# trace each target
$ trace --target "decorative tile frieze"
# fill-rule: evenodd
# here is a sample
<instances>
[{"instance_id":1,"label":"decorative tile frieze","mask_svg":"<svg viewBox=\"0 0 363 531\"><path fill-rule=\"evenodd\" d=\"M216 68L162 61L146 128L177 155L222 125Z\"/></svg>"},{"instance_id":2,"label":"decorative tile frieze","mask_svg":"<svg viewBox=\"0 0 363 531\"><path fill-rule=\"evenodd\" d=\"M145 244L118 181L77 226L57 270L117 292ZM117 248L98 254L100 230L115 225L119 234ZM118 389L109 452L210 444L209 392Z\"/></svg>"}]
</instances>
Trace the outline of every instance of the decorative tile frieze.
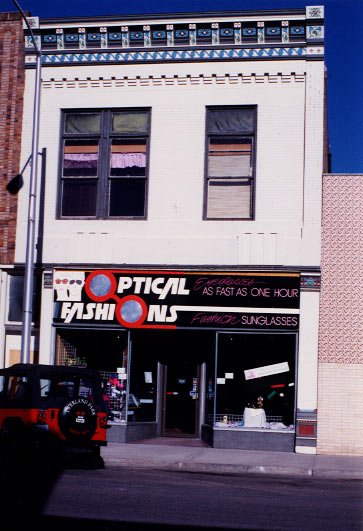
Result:
<instances>
[{"instance_id":1,"label":"decorative tile frieze","mask_svg":"<svg viewBox=\"0 0 363 531\"><path fill-rule=\"evenodd\" d=\"M223 37L232 37L234 36L234 32L233 28L224 28L220 29L220 36Z\"/></svg>"},{"instance_id":2,"label":"decorative tile frieze","mask_svg":"<svg viewBox=\"0 0 363 531\"><path fill-rule=\"evenodd\" d=\"M101 41L101 37L100 33L89 33L91 34L87 34L87 41L90 42L97 42L97 43Z\"/></svg>"},{"instance_id":3,"label":"decorative tile frieze","mask_svg":"<svg viewBox=\"0 0 363 531\"><path fill-rule=\"evenodd\" d=\"M113 43L114 43L122 41L122 33L120 32L111 32L109 33L108 34L108 40L110 44L111 47Z\"/></svg>"},{"instance_id":4,"label":"decorative tile frieze","mask_svg":"<svg viewBox=\"0 0 363 531\"><path fill-rule=\"evenodd\" d=\"M189 44L192 46L196 45L196 24L189 24Z\"/></svg>"},{"instance_id":5,"label":"decorative tile frieze","mask_svg":"<svg viewBox=\"0 0 363 531\"><path fill-rule=\"evenodd\" d=\"M122 52L77 53L47 54L42 57L42 63L44 66L62 64L75 64L124 62L125 63L159 61L157 62L186 61L233 60L245 59L294 58L305 57L306 53L306 47L286 47L282 48L246 48L218 49L168 50L162 50ZM311 48L311 54L315 55L323 53L323 48Z\"/></svg>"},{"instance_id":6,"label":"decorative tile frieze","mask_svg":"<svg viewBox=\"0 0 363 531\"><path fill-rule=\"evenodd\" d=\"M281 28L279 27L267 27L265 33L265 35L270 37L279 36L281 35Z\"/></svg>"},{"instance_id":7,"label":"decorative tile frieze","mask_svg":"<svg viewBox=\"0 0 363 531\"><path fill-rule=\"evenodd\" d=\"M261 46L267 41L271 43L276 41L284 43L300 41L306 39L312 41L324 38L324 27L320 18L312 15L308 20L310 24L305 29L305 21L300 19L296 20L283 20L269 19L256 21L247 19L242 22L232 20L228 23L213 22L201 24L192 23L160 24L121 26L121 32L118 26L104 26L98 30L90 27L81 28L75 27L59 28L56 30L39 28L34 32L38 35L42 30L41 39L46 49L52 50L56 41L58 50L62 47L80 49L98 47L103 49L121 46L123 48L135 47L140 48L154 48L161 45L169 47L188 45L194 47L201 45L221 46L230 43L237 45L252 43L256 43ZM64 35L63 39L54 36L60 35L59 30L61 28ZM314 12L320 6L313 6ZM79 35L78 39L72 35Z\"/></svg>"},{"instance_id":8,"label":"decorative tile frieze","mask_svg":"<svg viewBox=\"0 0 363 531\"><path fill-rule=\"evenodd\" d=\"M101 42L101 48L107 48L108 46L107 29L106 27L102 27L100 28Z\"/></svg>"},{"instance_id":9,"label":"decorative tile frieze","mask_svg":"<svg viewBox=\"0 0 363 531\"><path fill-rule=\"evenodd\" d=\"M175 39L176 41L180 39L184 39L189 38L189 32L190 31L182 29L184 30L176 30L175 33Z\"/></svg>"},{"instance_id":10,"label":"decorative tile frieze","mask_svg":"<svg viewBox=\"0 0 363 531\"><path fill-rule=\"evenodd\" d=\"M123 26L122 28L121 26L122 43L122 47L125 48L129 47L129 35L128 28L127 26Z\"/></svg>"},{"instance_id":11,"label":"decorative tile frieze","mask_svg":"<svg viewBox=\"0 0 363 531\"><path fill-rule=\"evenodd\" d=\"M315 18L321 19L319 18L324 18L324 6L307 6L306 9L306 18L309 19Z\"/></svg>"},{"instance_id":12,"label":"decorative tile frieze","mask_svg":"<svg viewBox=\"0 0 363 531\"><path fill-rule=\"evenodd\" d=\"M257 39L259 44L264 43L265 39L265 33L264 22L257 22Z\"/></svg>"},{"instance_id":13,"label":"decorative tile frieze","mask_svg":"<svg viewBox=\"0 0 363 531\"><path fill-rule=\"evenodd\" d=\"M321 280L320 276L314 275L301 275L300 282L300 286L302 291L320 291L321 284Z\"/></svg>"},{"instance_id":14,"label":"decorative tile frieze","mask_svg":"<svg viewBox=\"0 0 363 531\"><path fill-rule=\"evenodd\" d=\"M256 36L257 34L257 29L253 27L245 27L247 28L243 28L242 33L244 37L249 37Z\"/></svg>"},{"instance_id":15,"label":"decorative tile frieze","mask_svg":"<svg viewBox=\"0 0 363 531\"><path fill-rule=\"evenodd\" d=\"M79 35L75 33L70 33L72 34L65 34L65 43L78 43L79 41Z\"/></svg>"},{"instance_id":16,"label":"decorative tile frieze","mask_svg":"<svg viewBox=\"0 0 363 531\"><path fill-rule=\"evenodd\" d=\"M47 35L47 34L42 36L43 42L44 43L46 44L51 43L56 43L57 41L57 36L54 34Z\"/></svg>"},{"instance_id":17,"label":"decorative tile frieze","mask_svg":"<svg viewBox=\"0 0 363 531\"><path fill-rule=\"evenodd\" d=\"M307 39L311 40L318 39L324 39L324 26L318 25L320 26L315 25L313 26L307 26Z\"/></svg>"},{"instance_id":18,"label":"decorative tile frieze","mask_svg":"<svg viewBox=\"0 0 363 531\"><path fill-rule=\"evenodd\" d=\"M212 35L212 29L206 28L202 29L198 29L197 32L197 37L202 38L211 37Z\"/></svg>"},{"instance_id":19,"label":"decorative tile frieze","mask_svg":"<svg viewBox=\"0 0 363 531\"><path fill-rule=\"evenodd\" d=\"M309 446L315 447L317 438L317 410L303 410L298 408L296 416L296 439L301 441L297 442L298 445L302 441L310 441Z\"/></svg>"},{"instance_id":20,"label":"decorative tile frieze","mask_svg":"<svg viewBox=\"0 0 363 531\"><path fill-rule=\"evenodd\" d=\"M137 42L142 42L144 39L144 32L142 31L131 31L130 34L130 40L131 44Z\"/></svg>"},{"instance_id":21,"label":"decorative tile frieze","mask_svg":"<svg viewBox=\"0 0 363 531\"><path fill-rule=\"evenodd\" d=\"M33 39L32 39L31 35L26 35L25 38L25 48L28 49L32 48L34 49ZM38 49L42 48L41 47L41 38L39 35L35 35L34 38L35 41Z\"/></svg>"},{"instance_id":22,"label":"decorative tile frieze","mask_svg":"<svg viewBox=\"0 0 363 531\"><path fill-rule=\"evenodd\" d=\"M39 29L39 17L34 16L32 17L26 17L28 23L31 29ZM27 30L27 26L24 20L23 23L23 28Z\"/></svg>"},{"instance_id":23,"label":"decorative tile frieze","mask_svg":"<svg viewBox=\"0 0 363 531\"><path fill-rule=\"evenodd\" d=\"M167 28L167 45L169 46L173 46L174 44L174 26L172 25L167 25L166 30Z\"/></svg>"},{"instance_id":24,"label":"decorative tile frieze","mask_svg":"<svg viewBox=\"0 0 363 531\"><path fill-rule=\"evenodd\" d=\"M85 49L86 47L86 36L85 29L83 26L82 28L78 28L79 38L79 44L81 49Z\"/></svg>"},{"instance_id":25,"label":"decorative tile frieze","mask_svg":"<svg viewBox=\"0 0 363 531\"><path fill-rule=\"evenodd\" d=\"M212 44L214 45L218 45L219 43L219 24L217 23L213 23L212 26Z\"/></svg>"},{"instance_id":26,"label":"decorative tile frieze","mask_svg":"<svg viewBox=\"0 0 363 531\"><path fill-rule=\"evenodd\" d=\"M162 40L166 39L167 35L166 31L163 31L159 30L157 31L153 31L152 34L152 38L156 40Z\"/></svg>"},{"instance_id":27,"label":"decorative tile frieze","mask_svg":"<svg viewBox=\"0 0 363 531\"><path fill-rule=\"evenodd\" d=\"M305 27L300 25L301 26L291 26L290 29L290 35L295 37L298 36L304 36L305 34Z\"/></svg>"},{"instance_id":28,"label":"decorative tile frieze","mask_svg":"<svg viewBox=\"0 0 363 531\"><path fill-rule=\"evenodd\" d=\"M25 58L25 64L29 64L34 65L36 61L36 56L34 55L26 55Z\"/></svg>"},{"instance_id":29,"label":"decorative tile frieze","mask_svg":"<svg viewBox=\"0 0 363 531\"><path fill-rule=\"evenodd\" d=\"M289 40L289 22L287 21L282 21L282 26L281 31L282 41L283 43L287 43Z\"/></svg>"},{"instance_id":30,"label":"decorative tile frieze","mask_svg":"<svg viewBox=\"0 0 363 531\"><path fill-rule=\"evenodd\" d=\"M56 29L57 45L57 49L64 49L64 35L63 30L62 28L58 28Z\"/></svg>"},{"instance_id":31,"label":"decorative tile frieze","mask_svg":"<svg viewBox=\"0 0 363 531\"><path fill-rule=\"evenodd\" d=\"M236 45L240 45L242 41L242 32L241 23L237 22L238 23L234 23L234 42Z\"/></svg>"},{"instance_id":32,"label":"decorative tile frieze","mask_svg":"<svg viewBox=\"0 0 363 531\"><path fill-rule=\"evenodd\" d=\"M144 35L144 45L146 48L151 46L151 35L150 26L145 26L143 27ZM153 32L153 34L156 33L158 32ZM154 39L154 34L153 37Z\"/></svg>"},{"instance_id":33,"label":"decorative tile frieze","mask_svg":"<svg viewBox=\"0 0 363 531\"><path fill-rule=\"evenodd\" d=\"M324 47L322 46L308 46L306 49L306 54L308 57L313 56L323 56L324 54Z\"/></svg>"}]
</instances>

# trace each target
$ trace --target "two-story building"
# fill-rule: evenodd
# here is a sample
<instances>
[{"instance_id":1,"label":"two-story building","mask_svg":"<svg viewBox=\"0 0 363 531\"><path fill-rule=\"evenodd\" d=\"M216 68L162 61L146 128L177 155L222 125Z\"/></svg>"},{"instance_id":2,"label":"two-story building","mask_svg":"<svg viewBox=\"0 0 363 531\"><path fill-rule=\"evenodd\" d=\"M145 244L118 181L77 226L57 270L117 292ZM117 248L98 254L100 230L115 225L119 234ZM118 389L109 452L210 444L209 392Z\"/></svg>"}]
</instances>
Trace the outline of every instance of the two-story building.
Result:
<instances>
[{"instance_id":1,"label":"two-story building","mask_svg":"<svg viewBox=\"0 0 363 531\"><path fill-rule=\"evenodd\" d=\"M92 17L33 20L33 29L42 48L42 79L39 147L46 150L43 179L39 180L38 252L41 258L39 361L43 363L86 365L101 371L111 424L109 440L124 442L154 436L199 437L218 448L267 449L316 453L317 388L322 174L326 159L325 124L324 15L322 5L283 11ZM25 31L25 99L21 158L25 161L30 152L35 61L31 40ZM24 265L27 215L27 185L20 191L15 260L19 266ZM4 364L8 366L15 339L8 334L9 322L5 320Z\"/></svg>"}]
</instances>

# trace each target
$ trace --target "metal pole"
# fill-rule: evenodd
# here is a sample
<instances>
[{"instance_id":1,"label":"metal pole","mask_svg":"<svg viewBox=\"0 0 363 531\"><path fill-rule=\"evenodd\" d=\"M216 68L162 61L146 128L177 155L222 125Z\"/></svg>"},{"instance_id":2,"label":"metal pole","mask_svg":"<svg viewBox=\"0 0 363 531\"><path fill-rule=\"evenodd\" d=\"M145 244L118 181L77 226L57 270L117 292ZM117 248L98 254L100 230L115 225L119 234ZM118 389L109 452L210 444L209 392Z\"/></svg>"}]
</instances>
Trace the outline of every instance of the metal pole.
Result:
<instances>
[{"instance_id":1,"label":"metal pole","mask_svg":"<svg viewBox=\"0 0 363 531\"><path fill-rule=\"evenodd\" d=\"M22 9L16 0L13 1L23 18L31 35L36 55L35 83L34 94L33 120L32 139L31 172L29 187L29 200L26 247L25 270L23 305L23 319L21 349L21 363L30 363L31 326L32 320L33 292L34 274L34 257L35 235L36 207L37 178L38 168L39 121L40 115L41 64L41 51L37 44L28 21Z\"/></svg>"}]
</instances>

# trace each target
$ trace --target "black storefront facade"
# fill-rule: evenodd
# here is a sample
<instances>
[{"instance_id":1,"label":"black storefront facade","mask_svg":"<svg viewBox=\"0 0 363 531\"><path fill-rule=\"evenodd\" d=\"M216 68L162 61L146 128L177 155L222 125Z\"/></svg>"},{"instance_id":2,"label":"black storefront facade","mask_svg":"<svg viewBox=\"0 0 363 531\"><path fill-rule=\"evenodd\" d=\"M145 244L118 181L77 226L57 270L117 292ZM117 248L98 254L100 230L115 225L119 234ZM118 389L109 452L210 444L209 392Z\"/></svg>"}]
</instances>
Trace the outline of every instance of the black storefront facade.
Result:
<instances>
[{"instance_id":1,"label":"black storefront facade","mask_svg":"<svg viewBox=\"0 0 363 531\"><path fill-rule=\"evenodd\" d=\"M102 375L105 401L112 427L107 433L110 442L124 442L160 436L201 438L214 447L295 451L297 369L300 301L300 274L295 272L265 272L198 270L161 270L86 269L82 270L54 270L53 275L54 299L54 326L56 333L55 364L73 364L97 369Z\"/></svg>"}]
</instances>

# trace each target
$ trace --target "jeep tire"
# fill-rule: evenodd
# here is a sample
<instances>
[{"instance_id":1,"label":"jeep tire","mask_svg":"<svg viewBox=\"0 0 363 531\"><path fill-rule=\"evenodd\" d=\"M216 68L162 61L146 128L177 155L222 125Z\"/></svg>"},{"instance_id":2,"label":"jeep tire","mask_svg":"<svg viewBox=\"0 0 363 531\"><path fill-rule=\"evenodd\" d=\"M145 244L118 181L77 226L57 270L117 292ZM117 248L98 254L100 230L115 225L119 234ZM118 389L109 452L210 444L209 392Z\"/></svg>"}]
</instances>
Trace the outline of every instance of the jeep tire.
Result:
<instances>
[{"instance_id":1,"label":"jeep tire","mask_svg":"<svg viewBox=\"0 0 363 531\"><path fill-rule=\"evenodd\" d=\"M97 427L97 413L93 404L91 401L83 397L78 397L66 402L59 413L59 426L62 433L67 440L79 441L91 439L95 432Z\"/></svg>"}]
</instances>

